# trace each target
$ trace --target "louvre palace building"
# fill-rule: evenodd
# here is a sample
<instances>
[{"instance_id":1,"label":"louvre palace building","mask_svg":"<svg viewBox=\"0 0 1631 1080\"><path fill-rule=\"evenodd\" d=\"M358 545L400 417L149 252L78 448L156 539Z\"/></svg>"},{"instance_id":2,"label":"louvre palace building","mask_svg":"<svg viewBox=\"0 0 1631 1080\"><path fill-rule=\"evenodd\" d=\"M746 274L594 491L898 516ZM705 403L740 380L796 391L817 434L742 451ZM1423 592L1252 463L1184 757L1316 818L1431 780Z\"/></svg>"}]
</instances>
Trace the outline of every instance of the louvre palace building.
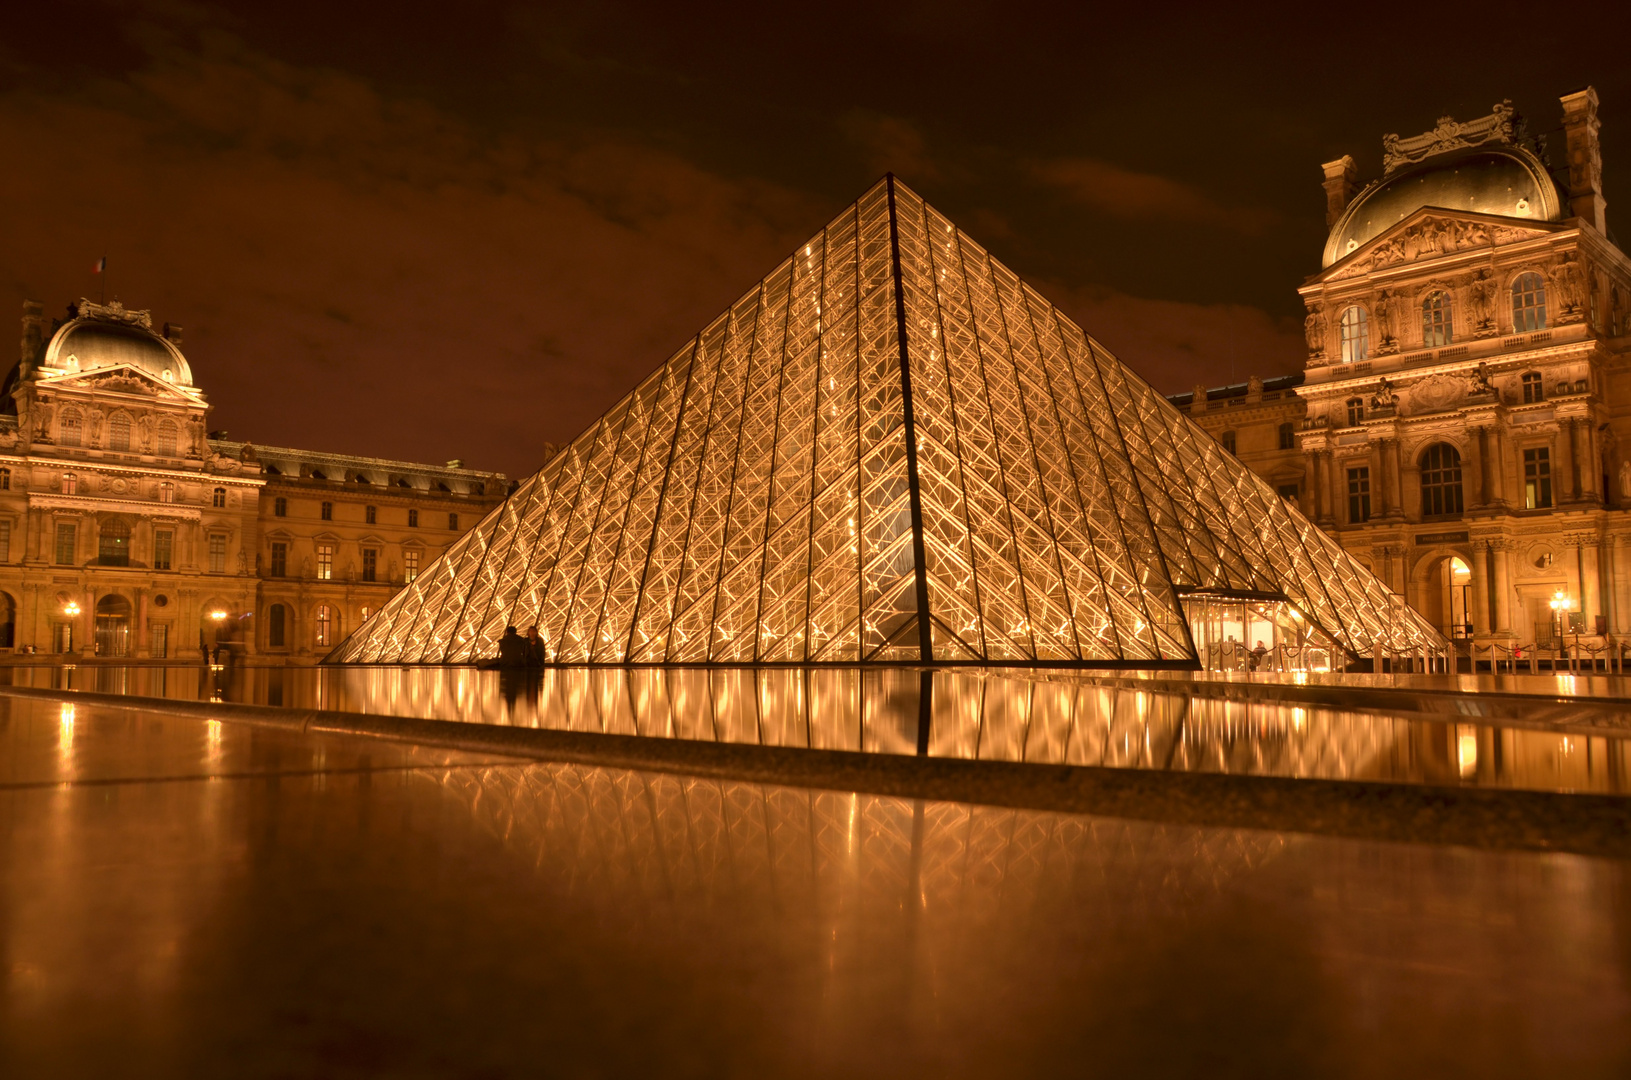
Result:
<instances>
[{"instance_id":1,"label":"louvre palace building","mask_svg":"<svg viewBox=\"0 0 1631 1080\"><path fill-rule=\"evenodd\" d=\"M1475 121L1442 118L1433 130L1413 137L1385 136L1383 175L1361 185L1351 156L1324 165L1329 233L1317 272L1302 285L1309 359L1300 374L1172 396L1170 400L1328 532L1447 636L1467 644L1608 646L1631 633L1631 262L1608 233L1602 189L1597 95L1589 88L1562 97L1562 137L1533 138L1508 102Z\"/></svg>"},{"instance_id":2,"label":"louvre palace building","mask_svg":"<svg viewBox=\"0 0 1631 1080\"><path fill-rule=\"evenodd\" d=\"M80 299L62 319L48 320L37 302L24 304L19 364L7 376L0 416L0 655L64 653L105 658L195 659L219 645L234 656L314 663L506 496L509 482L498 473L299 450L232 441L207 429L208 404L181 349L181 328L167 323L155 331L149 313Z\"/></svg>"}]
</instances>

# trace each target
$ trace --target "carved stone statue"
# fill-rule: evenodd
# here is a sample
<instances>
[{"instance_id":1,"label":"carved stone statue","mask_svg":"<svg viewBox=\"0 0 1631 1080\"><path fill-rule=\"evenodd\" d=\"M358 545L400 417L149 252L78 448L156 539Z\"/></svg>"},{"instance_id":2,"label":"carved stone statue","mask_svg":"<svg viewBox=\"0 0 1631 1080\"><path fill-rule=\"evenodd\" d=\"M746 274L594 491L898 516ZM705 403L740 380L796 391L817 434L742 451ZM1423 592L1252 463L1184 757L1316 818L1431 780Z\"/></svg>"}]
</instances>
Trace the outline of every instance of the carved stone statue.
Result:
<instances>
[{"instance_id":1,"label":"carved stone statue","mask_svg":"<svg viewBox=\"0 0 1631 1080\"><path fill-rule=\"evenodd\" d=\"M1471 377L1468 392L1470 396L1492 395L1496 392L1491 380L1487 363L1480 361Z\"/></svg>"},{"instance_id":2,"label":"carved stone statue","mask_svg":"<svg viewBox=\"0 0 1631 1080\"><path fill-rule=\"evenodd\" d=\"M152 452L152 424L149 415L143 415L138 419L137 428L140 449L143 454Z\"/></svg>"},{"instance_id":3,"label":"carved stone statue","mask_svg":"<svg viewBox=\"0 0 1631 1080\"><path fill-rule=\"evenodd\" d=\"M1399 396L1387 378L1382 378L1378 384L1376 393L1373 397L1371 403L1373 408L1379 410L1393 410L1397 408L1399 401Z\"/></svg>"},{"instance_id":4,"label":"carved stone statue","mask_svg":"<svg viewBox=\"0 0 1631 1080\"><path fill-rule=\"evenodd\" d=\"M1385 347L1393 345L1396 340L1395 321L1397 302L1391 290L1382 290L1375 303L1375 318L1380 344Z\"/></svg>"},{"instance_id":5,"label":"carved stone statue","mask_svg":"<svg viewBox=\"0 0 1631 1080\"><path fill-rule=\"evenodd\" d=\"M1582 307L1580 266L1573 255L1567 255L1551 269L1550 273L1554 283L1562 311L1566 314L1577 314Z\"/></svg>"},{"instance_id":6,"label":"carved stone statue","mask_svg":"<svg viewBox=\"0 0 1631 1080\"><path fill-rule=\"evenodd\" d=\"M1475 330L1482 331L1491 328L1493 321L1493 295L1495 284L1488 270L1479 272L1469 286L1468 294L1470 310Z\"/></svg>"},{"instance_id":7,"label":"carved stone statue","mask_svg":"<svg viewBox=\"0 0 1631 1080\"><path fill-rule=\"evenodd\" d=\"M53 417L54 409L50 404L40 403L35 418L36 434L35 441L42 442L50 442L51 424Z\"/></svg>"},{"instance_id":8,"label":"carved stone statue","mask_svg":"<svg viewBox=\"0 0 1631 1080\"><path fill-rule=\"evenodd\" d=\"M1305 319L1305 335L1311 357L1322 357L1325 350L1325 331L1323 318L1317 310L1311 309Z\"/></svg>"},{"instance_id":9,"label":"carved stone statue","mask_svg":"<svg viewBox=\"0 0 1631 1080\"><path fill-rule=\"evenodd\" d=\"M1624 459L1621 463L1618 476L1620 494L1623 499L1631 500L1631 459Z\"/></svg>"}]
</instances>

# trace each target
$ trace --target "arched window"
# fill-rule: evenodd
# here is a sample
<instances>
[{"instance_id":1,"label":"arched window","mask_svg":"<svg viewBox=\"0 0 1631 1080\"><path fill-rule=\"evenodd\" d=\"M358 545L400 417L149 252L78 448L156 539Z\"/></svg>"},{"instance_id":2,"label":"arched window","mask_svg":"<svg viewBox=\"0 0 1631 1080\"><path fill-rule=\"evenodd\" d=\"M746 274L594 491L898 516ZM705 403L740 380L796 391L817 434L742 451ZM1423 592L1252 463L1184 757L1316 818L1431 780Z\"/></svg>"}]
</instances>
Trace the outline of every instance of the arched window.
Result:
<instances>
[{"instance_id":1,"label":"arched window","mask_svg":"<svg viewBox=\"0 0 1631 1080\"><path fill-rule=\"evenodd\" d=\"M287 608L281 604L272 604L268 611L268 646L273 647L282 647L286 646L287 622Z\"/></svg>"},{"instance_id":2,"label":"arched window","mask_svg":"<svg viewBox=\"0 0 1631 1080\"><path fill-rule=\"evenodd\" d=\"M120 518L110 518L99 522L98 564L104 566L128 566L130 562L129 555L131 528L128 522Z\"/></svg>"},{"instance_id":3,"label":"arched window","mask_svg":"<svg viewBox=\"0 0 1631 1080\"><path fill-rule=\"evenodd\" d=\"M1544 401L1544 393L1542 375L1538 372L1526 372L1521 377L1522 397L1523 403L1532 403Z\"/></svg>"},{"instance_id":4,"label":"arched window","mask_svg":"<svg viewBox=\"0 0 1631 1080\"><path fill-rule=\"evenodd\" d=\"M332 645L333 633L333 609L327 604L316 607L316 635L315 644L320 647L328 647Z\"/></svg>"},{"instance_id":5,"label":"arched window","mask_svg":"<svg viewBox=\"0 0 1631 1080\"><path fill-rule=\"evenodd\" d=\"M1426 347L1439 347L1449 345L1452 339L1451 306L1450 297L1442 290L1430 293L1422 303L1423 342Z\"/></svg>"},{"instance_id":6,"label":"arched window","mask_svg":"<svg viewBox=\"0 0 1631 1080\"><path fill-rule=\"evenodd\" d=\"M64 446L80 447L82 440L82 420L79 413L74 410L64 411L59 422L59 443Z\"/></svg>"},{"instance_id":7,"label":"arched window","mask_svg":"<svg viewBox=\"0 0 1631 1080\"><path fill-rule=\"evenodd\" d=\"M123 413L117 413L109 421L109 437L108 446L110 450L120 452L128 452L130 445L131 424L129 416Z\"/></svg>"},{"instance_id":8,"label":"arched window","mask_svg":"<svg viewBox=\"0 0 1631 1080\"><path fill-rule=\"evenodd\" d=\"M69 495L77 494L77 478L75 474L69 473L64 473L61 479L61 488L62 494Z\"/></svg>"},{"instance_id":9,"label":"arched window","mask_svg":"<svg viewBox=\"0 0 1631 1080\"><path fill-rule=\"evenodd\" d=\"M1358 426L1364 421L1364 409L1363 398L1357 397L1348 399L1346 403L1347 417L1347 425L1351 427Z\"/></svg>"},{"instance_id":10,"label":"arched window","mask_svg":"<svg viewBox=\"0 0 1631 1080\"><path fill-rule=\"evenodd\" d=\"M159 486L159 501L164 504L170 504L175 502L175 485L169 482L161 482Z\"/></svg>"},{"instance_id":11,"label":"arched window","mask_svg":"<svg viewBox=\"0 0 1631 1080\"><path fill-rule=\"evenodd\" d=\"M226 489L222 487L217 487L213 490L212 497L212 506L215 508L224 508L226 505Z\"/></svg>"},{"instance_id":12,"label":"arched window","mask_svg":"<svg viewBox=\"0 0 1631 1080\"><path fill-rule=\"evenodd\" d=\"M1526 272L1515 279L1511 287L1514 332L1525 332L1543 329L1547 326L1546 295L1544 281L1538 273Z\"/></svg>"},{"instance_id":13,"label":"arched window","mask_svg":"<svg viewBox=\"0 0 1631 1080\"><path fill-rule=\"evenodd\" d=\"M1365 360L1368 356L1368 317L1365 310L1358 306L1351 306L1343 311L1340 320L1340 355L1342 362L1349 363Z\"/></svg>"},{"instance_id":14,"label":"arched window","mask_svg":"<svg viewBox=\"0 0 1631 1080\"><path fill-rule=\"evenodd\" d=\"M172 457L176 456L177 448L177 428L173 422L167 419L160 422L156 430L155 445L155 451L158 456Z\"/></svg>"},{"instance_id":15,"label":"arched window","mask_svg":"<svg viewBox=\"0 0 1631 1080\"><path fill-rule=\"evenodd\" d=\"M1463 512L1463 496L1461 458L1455 447L1444 443L1437 443L1427 448L1421 459L1422 512L1424 517L1458 515Z\"/></svg>"},{"instance_id":16,"label":"arched window","mask_svg":"<svg viewBox=\"0 0 1631 1080\"><path fill-rule=\"evenodd\" d=\"M1278 432L1278 444L1280 449L1294 449L1296 445L1295 431L1293 423L1287 422L1279 425Z\"/></svg>"},{"instance_id":17,"label":"arched window","mask_svg":"<svg viewBox=\"0 0 1631 1080\"><path fill-rule=\"evenodd\" d=\"M1236 434L1233 430L1223 432L1220 436L1220 441L1224 449L1232 454L1236 453Z\"/></svg>"}]
</instances>

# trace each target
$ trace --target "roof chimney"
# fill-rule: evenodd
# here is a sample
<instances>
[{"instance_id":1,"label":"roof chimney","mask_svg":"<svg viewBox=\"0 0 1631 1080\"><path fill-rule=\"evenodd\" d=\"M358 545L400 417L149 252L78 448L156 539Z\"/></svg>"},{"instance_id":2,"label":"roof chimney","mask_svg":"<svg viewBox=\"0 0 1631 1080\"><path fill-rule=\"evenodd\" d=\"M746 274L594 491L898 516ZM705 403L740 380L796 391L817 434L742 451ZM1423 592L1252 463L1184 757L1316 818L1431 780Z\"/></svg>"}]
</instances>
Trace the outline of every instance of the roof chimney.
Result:
<instances>
[{"instance_id":1,"label":"roof chimney","mask_svg":"<svg viewBox=\"0 0 1631 1080\"><path fill-rule=\"evenodd\" d=\"M39 361L45 344L47 325L43 312L43 305L33 301L24 301L21 326L20 359L25 368Z\"/></svg>"},{"instance_id":2,"label":"roof chimney","mask_svg":"<svg viewBox=\"0 0 1631 1080\"><path fill-rule=\"evenodd\" d=\"M1357 170L1355 161L1349 154L1322 166L1324 174L1324 187L1327 194L1327 226L1334 226L1356 193L1357 186Z\"/></svg>"},{"instance_id":3,"label":"roof chimney","mask_svg":"<svg viewBox=\"0 0 1631 1080\"><path fill-rule=\"evenodd\" d=\"M1564 112L1563 122L1567 143L1569 208L1572 215L1584 220L1601 233L1606 232L1605 217L1606 204L1601 191L1601 158L1599 141L1598 98L1593 88L1589 86L1578 92L1560 98Z\"/></svg>"},{"instance_id":4,"label":"roof chimney","mask_svg":"<svg viewBox=\"0 0 1631 1080\"><path fill-rule=\"evenodd\" d=\"M179 348L183 340L183 326L169 322L165 322L162 327L162 336L173 345Z\"/></svg>"}]
</instances>

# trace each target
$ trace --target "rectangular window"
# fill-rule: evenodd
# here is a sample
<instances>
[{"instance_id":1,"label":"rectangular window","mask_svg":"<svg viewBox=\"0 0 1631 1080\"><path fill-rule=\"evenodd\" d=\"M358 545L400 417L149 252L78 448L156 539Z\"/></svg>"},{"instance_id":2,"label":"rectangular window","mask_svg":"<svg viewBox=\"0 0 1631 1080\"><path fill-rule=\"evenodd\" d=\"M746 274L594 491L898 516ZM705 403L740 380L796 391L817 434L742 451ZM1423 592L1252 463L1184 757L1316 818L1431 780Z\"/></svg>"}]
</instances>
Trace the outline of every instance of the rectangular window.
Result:
<instances>
[{"instance_id":1,"label":"rectangular window","mask_svg":"<svg viewBox=\"0 0 1631 1080\"><path fill-rule=\"evenodd\" d=\"M151 646L150 653L153 658L164 659L168 657L168 634L169 628L168 624L156 624L151 627Z\"/></svg>"},{"instance_id":2,"label":"rectangular window","mask_svg":"<svg viewBox=\"0 0 1631 1080\"><path fill-rule=\"evenodd\" d=\"M209 572L214 573L224 573L226 569L226 559L227 539L225 535L217 533L209 536L208 542Z\"/></svg>"},{"instance_id":3,"label":"rectangular window","mask_svg":"<svg viewBox=\"0 0 1631 1080\"><path fill-rule=\"evenodd\" d=\"M287 498L283 497L276 497L274 500L274 516L279 517L286 517L288 508Z\"/></svg>"},{"instance_id":4,"label":"rectangular window","mask_svg":"<svg viewBox=\"0 0 1631 1080\"><path fill-rule=\"evenodd\" d=\"M458 531L459 526L459 515L456 513L450 513L448 516L448 530Z\"/></svg>"},{"instance_id":5,"label":"rectangular window","mask_svg":"<svg viewBox=\"0 0 1631 1080\"><path fill-rule=\"evenodd\" d=\"M377 523L377 508L371 505L365 506L365 522L371 525Z\"/></svg>"},{"instance_id":6,"label":"rectangular window","mask_svg":"<svg viewBox=\"0 0 1631 1080\"><path fill-rule=\"evenodd\" d=\"M11 470L8 468L0 468L0 490L11 490Z\"/></svg>"},{"instance_id":7,"label":"rectangular window","mask_svg":"<svg viewBox=\"0 0 1631 1080\"><path fill-rule=\"evenodd\" d=\"M1371 514L1369 471L1368 467L1347 469L1349 508L1349 521L1356 524L1367 522Z\"/></svg>"},{"instance_id":8,"label":"rectangular window","mask_svg":"<svg viewBox=\"0 0 1631 1080\"><path fill-rule=\"evenodd\" d=\"M1525 504L1528 509L1548 508L1552 506L1552 498L1549 457L1549 448L1525 449L1523 453L1525 482Z\"/></svg>"},{"instance_id":9,"label":"rectangular window","mask_svg":"<svg viewBox=\"0 0 1631 1080\"><path fill-rule=\"evenodd\" d=\"M55 561L57 565L73 565L76 561L75 553L77 534L77 526L72 523L59 523L56 528Z\"/></svg>"},{"instance_id":10,"label":"rectangular window","mask_svg":"<svg viewBox=\"0 0 1631 1080\"><path fill-rule=\"evenodd\" d=\"M404 554L405 566L405 582L410 583L414 581L419 574L420 552L416 550L406 550Z\"/></svg>"},{"instance_id":11,"label":"rectangular window","mask_svg":"<svg viewBox=\"0 0 1631 1080\"><path fill-rule=\"evenodd\" d=\"M321 503L321 519L327 521L333 520L333 503L326 501Z\"/></svg>"},{"instance_id":12,"label":"rectangular window","mask_svg":"<svg viewBox=\"0 0 1631 1080\"><path fill-rule=\"evenodd\" d=\"M319 544L316 549L317 559L317 580L332 580L334 547L330 544Z\"/></svg>"},{"instance_id":13,"label":"rectangular window","mask_svg":"<svg viewBox=\"0 0 1631 1080\"><path fill-rule=\"evenodd\" d=\"M284 647L286 643L286 630L287 610L283 604L272 604L269 610L268 617L268 644L272 647Z\"/></svg>"},{"instance_id":14,"label":"rectangular window","mask_svg":"<svg viewBox=\"0 0 1631 1080\"><path fill-rule=\"evenodd\" d=\"M378 553L376 549L364 548L362 552L362 580L366 582L376 582L377 557Z\"/></svg>"},{"instance_id":15,"label":"rectangular window","mask_svg":"<svg viewBox=\"0 0 1631 1080\"><path fill-rule=\"evenodd\" d=\"M410 509L408 512L408 527L418 527L419 521L418 509Z\"/></svg>"},{"instance_id":16,"label":"rectangular window","mask_svg":"<svg viewBox=\"0 0 1631 1080\"><path fill-rule=\"evenodd\" d=\"M9 552L11 524L9 520L0 520L0 563L9 562Z\"/></svg>"},{"instance_id":17,"label":"rectangular window","mask_svg":"<svg viewBox=\"0 0 1631 1080\"><path fill-rule=\"evenodd\" d=\"M166 530L155 531L154 538L154 549L153 566L155 570L172 570L173 532Z\"/></svg>"},{"instance_id":18,"label":"rectangular window","mask_svg":"<svg viewBox=\"0 0 1631 1080\"><path fill-rule=\"evenodd\" d=\"M270 566L270 576L279 578L287 576L287 556L288 546L286 542L275 542L271 543Z\"/></svg>"}]
</instances>

